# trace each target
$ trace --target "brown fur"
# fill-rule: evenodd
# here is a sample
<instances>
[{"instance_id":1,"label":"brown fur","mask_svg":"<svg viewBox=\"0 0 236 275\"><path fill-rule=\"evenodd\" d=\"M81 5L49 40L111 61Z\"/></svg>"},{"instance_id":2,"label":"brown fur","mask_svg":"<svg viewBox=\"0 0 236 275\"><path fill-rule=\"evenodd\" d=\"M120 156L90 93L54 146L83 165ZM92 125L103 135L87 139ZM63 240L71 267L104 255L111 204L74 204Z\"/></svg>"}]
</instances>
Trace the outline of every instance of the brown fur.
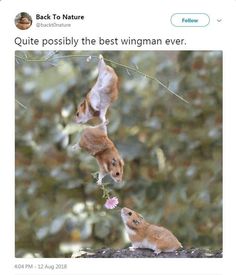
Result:
<instances>
[{"instance_id":1,"label":"brown fur","mask_svg":"<svg viewBox=\"0 0 236 275\"><path fill-rule=\"evenodd\" d=\"M108 72L112 75L112 79L109 83L108 81L106 88L105 86L105 93L109 95L110 97L110 101L111 103L117 100L119 91L118 88L119 84L118 86L119 80L118 82L118 77L115 72L113 68L108 65L106 65L106 68Z\"/></svg>"},{"instance_id":2,"label":"brown fur","mask_svg":"<svg viewBox=\"0 0 236 275\"><path fill-rule=\"evenodd\" d=\"M161 226L153 225L146 222L140 214L128 208L123 208L121 211L121 215L124 223L129 230L127 230L129 235L130 240L134 246L142 248L149 248L154 249L157 254L163 251L174 251L183 246L181 244L177 239L169 230Z\"/></svg>"},{"instance_id":3,"label":"brown fur","mask_svg":"<svg viewBox=\"0 0 236 275\"><path fill-rule=\"evenodd\" d=\"M106 150L111 150L115 147L111 140L110 140L105 132L101 126L99 125L100 126L91 127L87 127L82 133L81 138L79 144L79 146L89 152L92 156L101 155Z\"/></svg>"},{"instance_id":4,"label":"brown fur","mask_svg":"<svg viewBox=\"0 0 236 275\"><path fill-rule=\"evenodd\" d=\"M112 68L105 63L101 55L98 65L98 77L96 82L93 87L86 96L80 103L78 106L76 114L76 119L77 123L85 123L90 120L96 117L99 117L103 123L106 121L106 114L107 110L112 102L116 100L118 96L118 78L113 68Z\"/></svg>"},{"instance_id":5,"label":"brown fur","mask_svg":"<svg viewBox=\"0 0 236 275\"><path fill-rule=\"evenodd\" d=\"M102 178L108 173L116 182L121 182L123 174L123 167L124 163L120 156L118 151L112 141L108 137L106 133L106 128L103 124L93 127L89 127L84 130L81 137L79 144L80 147L96 158L98 164L100 169L99 174L99 179L98 183L101 183Z\"/></svg>"}]
</instances>

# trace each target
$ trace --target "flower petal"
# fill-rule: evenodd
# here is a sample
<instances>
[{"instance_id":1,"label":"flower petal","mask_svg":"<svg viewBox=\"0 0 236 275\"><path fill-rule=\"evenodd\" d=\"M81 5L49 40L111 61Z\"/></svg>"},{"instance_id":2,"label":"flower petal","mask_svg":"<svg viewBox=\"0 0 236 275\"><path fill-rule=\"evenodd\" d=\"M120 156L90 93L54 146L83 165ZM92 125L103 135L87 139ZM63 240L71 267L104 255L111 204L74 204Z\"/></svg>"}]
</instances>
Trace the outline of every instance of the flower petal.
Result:
<instances>
[{"instance_id":1,"label":"flower petal","mask_svg":"<svg viewBox=\"0 0 236 275\"><path fill-rule=\"evenodd\" d=\"M119 201L117 197L111 197L113 198L108 198L106 201L104 206L108 209L114 209L119 203Z\"/></svg>"}]
</instances>

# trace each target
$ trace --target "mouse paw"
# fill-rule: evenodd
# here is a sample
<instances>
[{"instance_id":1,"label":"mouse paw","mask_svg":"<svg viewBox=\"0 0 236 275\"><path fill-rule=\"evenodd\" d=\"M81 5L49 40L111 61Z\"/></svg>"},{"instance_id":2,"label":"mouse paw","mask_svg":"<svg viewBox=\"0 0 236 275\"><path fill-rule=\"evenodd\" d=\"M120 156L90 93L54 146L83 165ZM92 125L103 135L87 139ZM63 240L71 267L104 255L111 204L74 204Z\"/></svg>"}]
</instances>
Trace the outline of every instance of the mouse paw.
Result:
<instances>
[{"instance_id":1,"label":"mouse paw","mask_svg":"<svg viewBox=\"0 0 236 275\"><path fill-rule=\"evenodd\" d=\"M159 255L162 251L158 249L154 251L155 255Z\"/></svg>"},{"instance_id":2,"label":"mouse paw","mask_svg":"<svg viewBox=\"0 0 236 275\"><path fill-rule=\"evenodd\" d=\"M106 127L109 123L109 120L107 119L106 118L103 122L103 123Z\"/></svg>"},{"instance_id":3,"label":"mouse paw","mask_svg":"<svg viewBox=\"0 0 236 275\"><path fill-rule=\"evenodd\" d=\"M77 143L73 145L72 148L73 150L77 150L81 149L81 148L78 143Z\"/></svg>"},{"instance_id":4,"label":"mouse paw","mask_svg":"<svg viewBox=\"0 0 236 275\"><path fill-rule=\"evenodd\" d=\"M101 60L103 60L103 57L100 53L99 58Z\"/></svg>"},{"instance_id":5,"label":"mouse paw","mask_svg":"<svg viewBox=\"0 0 236 275\"><path fill-rule=\"evenodd\" d=\"M135 252L136 248L132 246L128 248L130 249L129 250L133 252L134 250Z\"/></svg>"},{"instance_id":6,"label":"mouse paw","mask_svg":"<svg viewBox=\"0 0 236 275\"><path fill-rule=\"evenodd\" d=\"M98 179L100 180L96 180L98 181L96 182L98 186L101 186L102 184L102 179Z\"/></svg>"}]
</instances>

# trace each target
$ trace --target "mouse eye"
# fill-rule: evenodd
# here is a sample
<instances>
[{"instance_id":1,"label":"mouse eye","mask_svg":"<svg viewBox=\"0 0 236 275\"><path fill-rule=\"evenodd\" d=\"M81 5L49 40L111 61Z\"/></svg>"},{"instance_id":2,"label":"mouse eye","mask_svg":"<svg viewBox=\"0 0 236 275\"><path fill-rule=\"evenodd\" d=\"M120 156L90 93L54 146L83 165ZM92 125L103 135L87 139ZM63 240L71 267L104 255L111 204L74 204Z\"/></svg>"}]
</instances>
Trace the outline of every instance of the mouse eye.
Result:
<instances>
[{"instance_id":1,"label":"mouse eye","mask_svg":"<svg viewBox=\"0 0 236 275\"><path fill-rule=\"evenodd\" d=\"M111 162L112 164L112 166L116 166L116 160L113 158Z\"/></svg>"},{"instance_id":2,"label":"mouse eye","mask_svg":"<svg viewBox=\"0 0 236 275\"><path fill-rule=\"evenodd\" d=\"M78 113L77 111L76 116L79 117L79 112Z\"/></svg>"},{"instance_id":3,"label":"mouse eye","mask_svg":"<svg viewBox=\"0 0 236 275\"><path fill-rule=\"evenodd\" d=\"M116 176L119 176L121 174L118 172L116 172Z\"/></svg>"},{"instance_id":4,"label":"mouse eye","mask_svg":"<svg viewBox=\"0 0 236 275\"><path fill-rule=\"evenodd\" d=\"M128 215L131 216L132 214L132 212L129 212Z\"/></svg>"}]
</instances>

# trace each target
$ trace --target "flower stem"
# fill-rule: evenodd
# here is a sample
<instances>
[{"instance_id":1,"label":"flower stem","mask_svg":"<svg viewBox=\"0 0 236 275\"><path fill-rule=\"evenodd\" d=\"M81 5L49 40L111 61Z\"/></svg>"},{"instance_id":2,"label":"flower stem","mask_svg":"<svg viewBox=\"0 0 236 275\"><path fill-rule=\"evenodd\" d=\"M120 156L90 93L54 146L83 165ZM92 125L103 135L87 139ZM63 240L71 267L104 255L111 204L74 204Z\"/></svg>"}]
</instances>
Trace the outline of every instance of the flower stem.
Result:
<instances>
[{"instance_id":1,"label":"flower stem","mask_svg":"<svg viewBox=\"0 0 236 275\"><path fill-rule=\"evenodd\" d=\"M109 199L110 197L109 193L110 193L108 189L102 184L100 187L100 188L103 192L103 193L102 197L106 199Z\"/></svg>"}]
</instances>

